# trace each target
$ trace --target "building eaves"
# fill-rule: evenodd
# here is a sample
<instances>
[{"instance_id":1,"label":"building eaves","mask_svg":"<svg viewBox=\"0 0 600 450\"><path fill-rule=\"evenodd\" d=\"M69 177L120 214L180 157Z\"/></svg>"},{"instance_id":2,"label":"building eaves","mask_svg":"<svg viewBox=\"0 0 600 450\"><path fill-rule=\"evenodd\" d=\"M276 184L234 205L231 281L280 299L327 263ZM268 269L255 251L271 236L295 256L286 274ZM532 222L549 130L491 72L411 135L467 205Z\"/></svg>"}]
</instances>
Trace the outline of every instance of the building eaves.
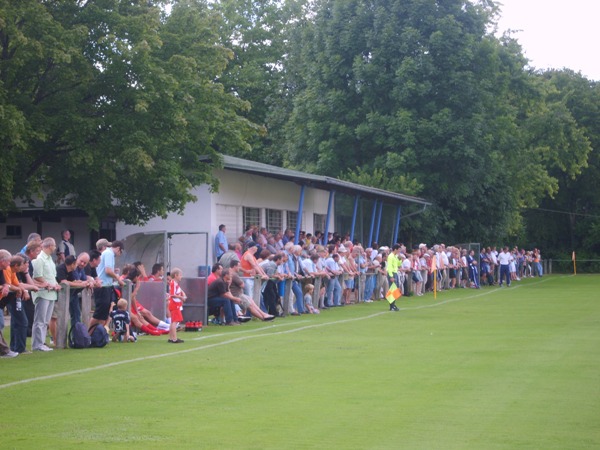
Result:
<instances>
[{"instance_id":1,"label":"building eaves","mask_svg":"<svg viewBox=\"0 0 600 450\"><path fill-rule=\"evenodd\" d=\"M235 157L227 155L221 155L223 168L288 181L292 181L298 184L330 191L342 192L349 195L359 195L362 197L384 199L392 203L413 203L425 206L431 205L431 202L421 198L393 192L321 175L311 174L291 169L288 169ZM211 157L205 156L200 158L201 161L207 162L211 161Z\"/></svg>"}]
</instances>

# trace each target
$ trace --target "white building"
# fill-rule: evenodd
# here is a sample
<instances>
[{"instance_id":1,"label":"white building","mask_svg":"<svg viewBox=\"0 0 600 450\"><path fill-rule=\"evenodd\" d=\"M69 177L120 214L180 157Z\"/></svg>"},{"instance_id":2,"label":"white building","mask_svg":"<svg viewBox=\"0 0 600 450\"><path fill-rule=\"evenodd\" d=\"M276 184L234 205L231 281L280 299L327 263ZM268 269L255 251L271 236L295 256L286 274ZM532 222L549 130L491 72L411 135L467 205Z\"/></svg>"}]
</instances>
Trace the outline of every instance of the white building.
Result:
<instances>
[{"instance_id":1,"label":"white building","mask_svg":"<svg viewBox=\"0 0 600 450\"><path fill-rule=\"evenodd\" d=\"M228 241L233 244L242 234L246 225L251 224L266 227L269 231L276 232L288 228L309 233L334 231L336 223L335 195L341 194L355 201L347 231L354 235L354 224L358 221L362 222L363 242L372 241L379 233L381 226L382 207L385 203L389 215L390 207L396 208L393 217L388 217L388 223L394 223L394 231L388 236L398 236L401 205L415 204L426 208L430 203L422 199L356 184L329 177L310 174L223 155L222 169L215 169L215 174L219 181L219 192L211 193L206 185L195 188L193 193L197 198L196 202L188 204L182 214L171 213L166 219L154 218L143 226L128 225L117 220L108 220L102 223L100 233L88 231L86 218L80 213L64 210L49 213L33 208L6 219L4 236L0 241L0 247L15 252L22 248L29 232L38 232L44 236L53 236L59 241L62 228L73 230L75 248L78 252L91 248L99 237L111 239L124 239L130 235L138 233L168 233L170 244L171 266L182 268L186 274L196 274L198 266L209 265L213 262L214 238L220 224L225 224ZM361 215L357 207L359 198L371 204ZM161 262L165 255L161 254L155 257ZM149 261L143 260L147 268L151 265Z\"/></svg>"}]
</instances>

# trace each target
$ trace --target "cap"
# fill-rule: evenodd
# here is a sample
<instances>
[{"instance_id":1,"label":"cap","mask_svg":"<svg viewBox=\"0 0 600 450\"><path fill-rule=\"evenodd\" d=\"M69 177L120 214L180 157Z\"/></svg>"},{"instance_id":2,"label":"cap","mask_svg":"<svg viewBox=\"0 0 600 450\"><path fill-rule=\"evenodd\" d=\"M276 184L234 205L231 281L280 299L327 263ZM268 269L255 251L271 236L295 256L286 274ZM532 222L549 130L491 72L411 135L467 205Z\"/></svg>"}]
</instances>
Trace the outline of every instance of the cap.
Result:
<instances>
[{"instance_id":1,"label":"cap","mask_svg":"<svg viewBox=\"0 0 600 450\"><path fill-rule=\"evenodd\" d=\"M100 239L96 242L96 248L98 249L102 247L111 247L112 245L112 243L106 239L104 238Z\"/></svg>"}]
</instances>

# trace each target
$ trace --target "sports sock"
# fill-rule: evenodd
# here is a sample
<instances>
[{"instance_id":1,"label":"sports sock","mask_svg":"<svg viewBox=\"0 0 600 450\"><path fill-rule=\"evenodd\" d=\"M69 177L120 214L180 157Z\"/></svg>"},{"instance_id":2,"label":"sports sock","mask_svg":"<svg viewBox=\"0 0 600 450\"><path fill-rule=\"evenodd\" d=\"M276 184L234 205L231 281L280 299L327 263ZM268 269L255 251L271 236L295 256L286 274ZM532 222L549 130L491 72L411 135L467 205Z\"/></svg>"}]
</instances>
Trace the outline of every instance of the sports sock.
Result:
<instances>
[{"instance_id":1,"label":"sports sock","mask_svg":"<svg viewBox=\"0 0 600 450\"><path fill-rule=\"evenodd\" d=\"M140 328L144 331L144 332L151 335L158 336L164 334L159 330L158 330L154 327L150 325L145 325Z\"/></svg>"}]
</instances>

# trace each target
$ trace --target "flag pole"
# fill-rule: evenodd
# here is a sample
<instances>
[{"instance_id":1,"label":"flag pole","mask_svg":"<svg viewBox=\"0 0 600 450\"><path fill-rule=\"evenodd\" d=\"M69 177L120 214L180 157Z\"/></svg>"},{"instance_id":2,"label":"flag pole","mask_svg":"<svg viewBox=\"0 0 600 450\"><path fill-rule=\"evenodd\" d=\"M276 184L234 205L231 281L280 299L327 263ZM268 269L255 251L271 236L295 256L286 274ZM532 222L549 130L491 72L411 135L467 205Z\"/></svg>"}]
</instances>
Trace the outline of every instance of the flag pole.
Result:
<instances>
[{"instance_id":1,"label":"flag pole","mask_svg":"<svg viewBox=\"0 0 600 450\"><path fill-rule=\"evenodd\" d=\"M577 272L576 271L576 255L574 250L572 253L572 258L574 269L574 274L575 276Z\"/></svg>"}]
</instances>

